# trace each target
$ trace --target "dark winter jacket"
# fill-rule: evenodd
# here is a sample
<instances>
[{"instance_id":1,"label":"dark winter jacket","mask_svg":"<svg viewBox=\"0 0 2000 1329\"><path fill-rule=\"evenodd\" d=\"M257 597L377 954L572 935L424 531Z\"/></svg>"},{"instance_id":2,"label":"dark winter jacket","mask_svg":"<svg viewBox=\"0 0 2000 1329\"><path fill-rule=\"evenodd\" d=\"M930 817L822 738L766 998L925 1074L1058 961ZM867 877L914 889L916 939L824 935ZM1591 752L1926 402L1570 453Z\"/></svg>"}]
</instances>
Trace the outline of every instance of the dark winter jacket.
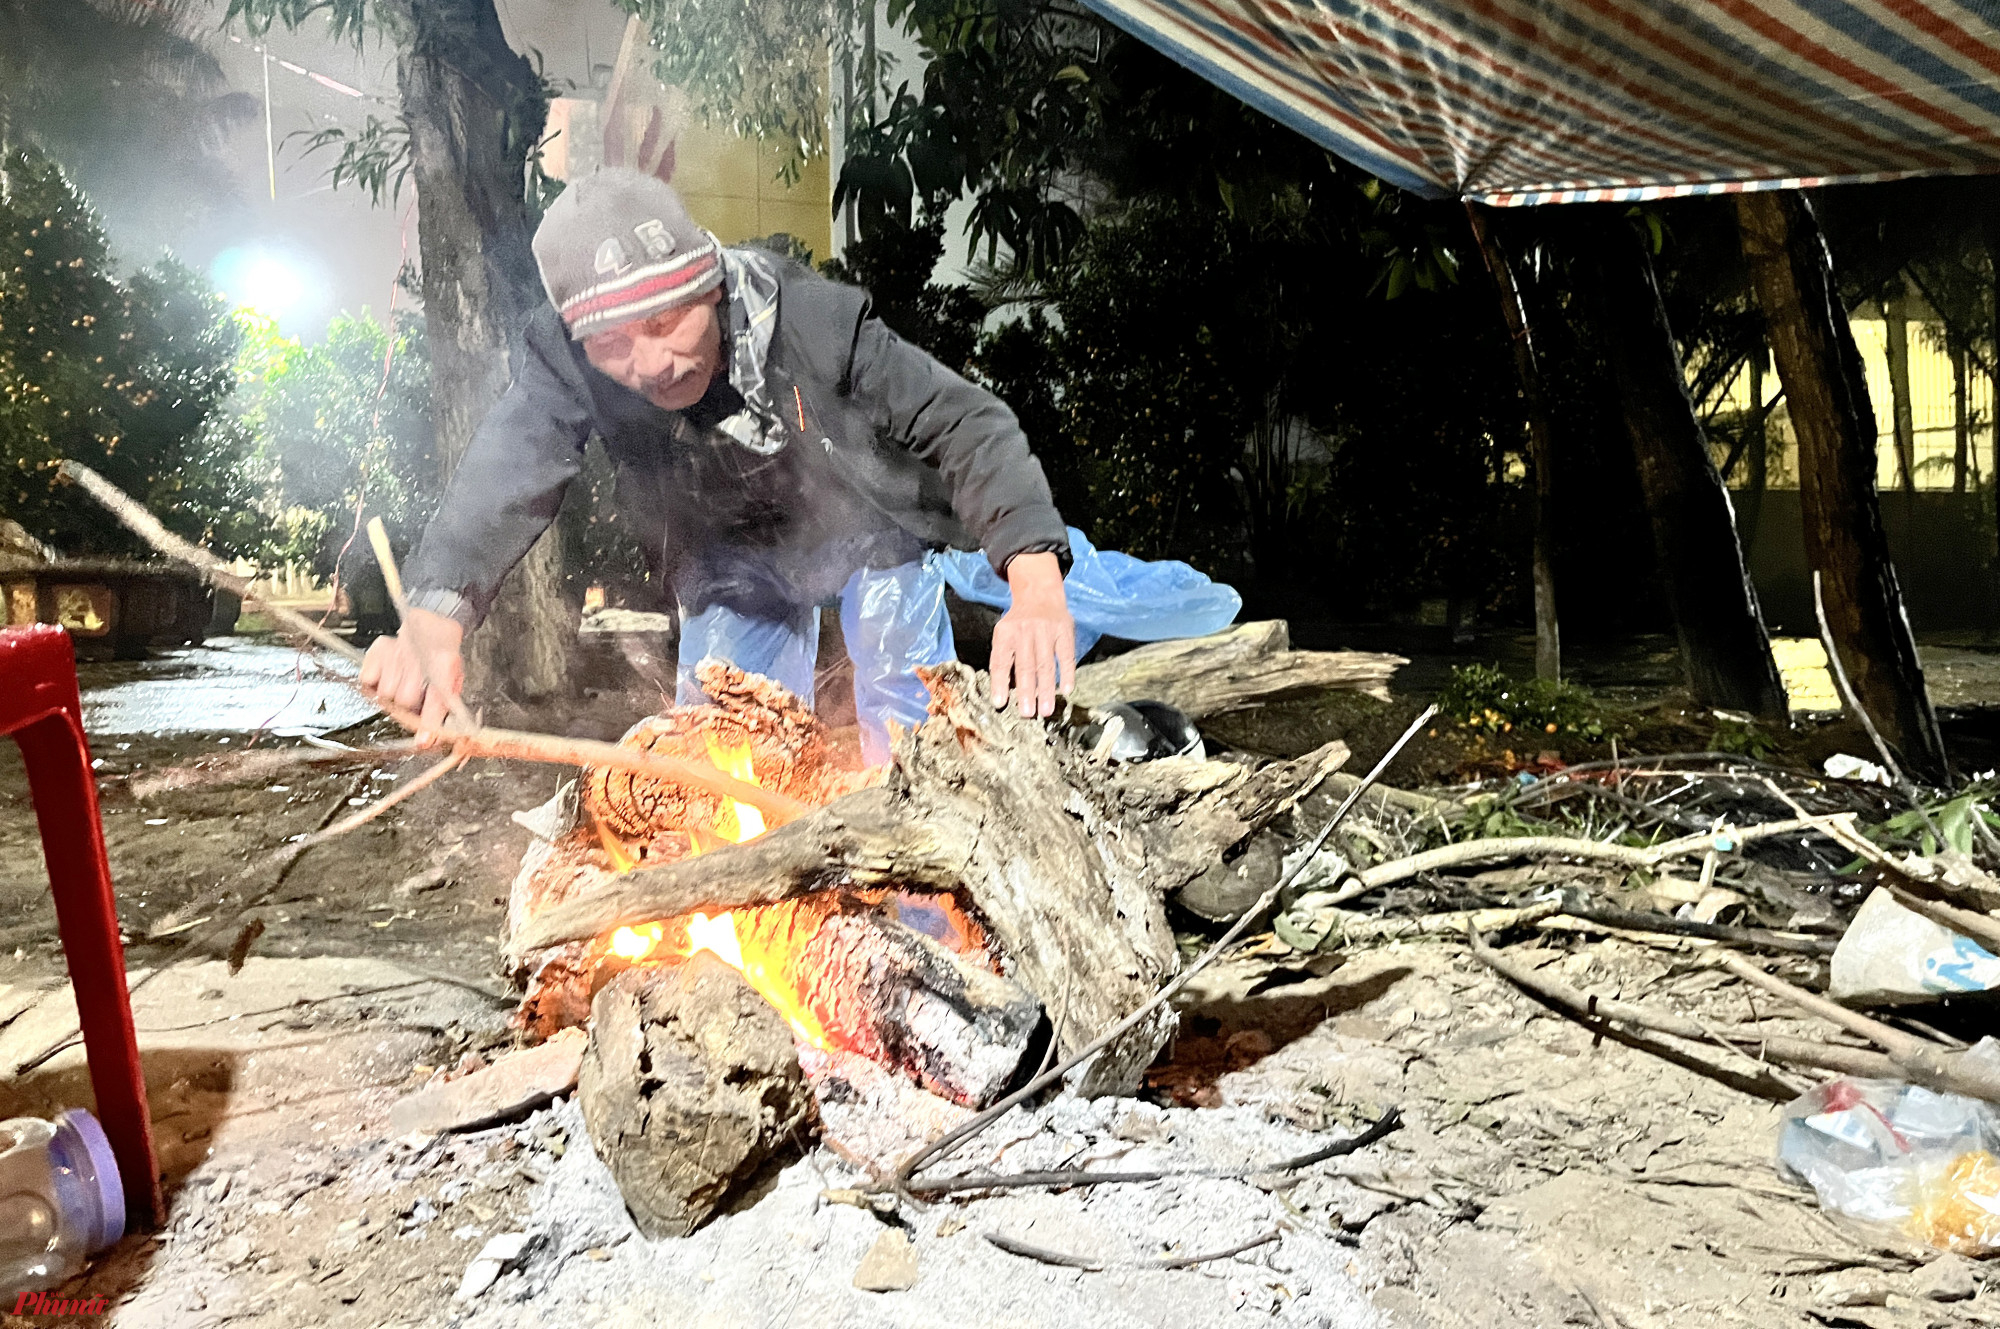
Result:
<instances>
[{"instance_id":1,"label":"dark winter jacket","mask_svg":"<svg viewBox=\"0 0 2000 1329\"><path fill-rule=\"evenodd\" d=\"M795 264L777 261L777 316L766 359L762 394L782 422L785 444L773 457L762 457L704 428L700 406L670 413L592 368L551 307L540 308L527 329L512 384L478 430L409 566L410 604L456 617L470 629L485 617L504 578L551 523L593 433L600 437L617 469L617 506L666 587L710 544L802 544L859 514L884 530L906 532L928 547L982 548L998 571L1018 552L1068 551L1065 530L1039 466L1010 408L894 334L874 315L866 292L828 281Z\"/></svg>"}]
</instances>

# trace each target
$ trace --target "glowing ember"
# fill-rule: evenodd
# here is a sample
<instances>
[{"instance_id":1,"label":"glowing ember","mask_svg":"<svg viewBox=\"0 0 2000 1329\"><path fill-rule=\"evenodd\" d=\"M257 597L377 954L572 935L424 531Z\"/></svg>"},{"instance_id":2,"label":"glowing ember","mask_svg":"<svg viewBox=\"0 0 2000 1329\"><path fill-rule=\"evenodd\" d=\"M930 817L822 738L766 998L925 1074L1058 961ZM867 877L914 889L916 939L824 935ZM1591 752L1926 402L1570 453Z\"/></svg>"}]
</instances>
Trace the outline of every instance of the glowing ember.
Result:
<instances>
[{"instance_id":1,"label":"glowing ember","mask_svg":"<svg viewBox=\"0 0 2000 1329\"><path fill-rule=\"evenodd\" d=\"M716 819L715 832L720 838L731 843L738 843L762 835L767 829L762 815L758 810L730 798ZM709 757L718 769L726 774L753 784L758 784L750 745L746 742L730 746L723 745L711 730L706 736Z\"/></svg>"},{"instance_id":2,"label":"glowing ember","mask_svg":"<svg viewBox=\"0 0 2000 1329\"><path fill-rule=\"evenodd\" d=\"M613 934L609 948L611 954L632 961L642 960L657 947L663 936L663 925L658 922L644 925L637 929L627 926L620 926Z\"/></svg>"},{"instance_id":3,"label":"glowing ember","mask_svg":"<svg viewBox=\"0 0 2000 1329\"><path fill-rule=\"evenodd\" d=\"M746 958L737 932L734 912L724 912L712 919L701 913L690 914L686 923L689 956L705 949L743 973L750 985L787 1019L799 1037L816 1048L825 1049L828 1045L826 1034L819 1020L798 998L784 978L782 959L755 953Z\"/></svg>"}]
</instances>

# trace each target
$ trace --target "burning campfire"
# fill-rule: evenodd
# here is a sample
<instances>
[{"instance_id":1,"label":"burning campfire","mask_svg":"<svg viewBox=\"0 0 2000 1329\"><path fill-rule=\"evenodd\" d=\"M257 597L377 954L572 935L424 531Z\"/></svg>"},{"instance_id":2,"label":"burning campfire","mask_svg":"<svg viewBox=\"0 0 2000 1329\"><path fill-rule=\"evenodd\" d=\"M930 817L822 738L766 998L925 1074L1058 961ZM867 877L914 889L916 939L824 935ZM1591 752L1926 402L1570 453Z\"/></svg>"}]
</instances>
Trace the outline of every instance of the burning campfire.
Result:
<instances>
[{"instance_id":1,"label":"burning campfire","mask_svg":"<svg viewBox=\"0 0 2000 1329\"><path fill-rule=\"evenodd\" d=\"M1001 974L984 929L962 900L944 892L844 886L761 906L703 910L619 927L540 958L519 1018L540 1034L587 1021L595 995L626 970L674 968L703 953L725 963L777 1012L805 1048L859 1054L954 1102L977 1107L1006 1091L1029 1052L1043 1047L1041 1004ZM584 890L603 890L637 868L677 862L755 840L769 830L765 815L747 802L599 769L583 780L576 826L557 836L515 884L518 912L530 915ZM677 708L639 722L622 741L627 746L707 761L726 774L817 806L880 779L882 772L843 771L830 760L823 730L811 712L770 681L712 662L701 675L716 704Z\"/></svg>"},{"instance_id":2,"label":"burning campfire","mask_svg":"<svg viewBox=\"0 0 2000 1329\"><path fill-rule=\"evenodd\" d=\"M844 770L815 715L772 682L711 660L699 672L710 704L674 708L638 723L621 742L743 780L738 797L601 768L521 821L537 834L513 886L507 948L528 991L516 1018L531 1033L590 1027L579 1095L592 1136L642 1227L654 1234L691 1231L756 1170L835 1118L873 1132L859 1153L892 1158L1029 1079L1049 1055L1074 1053L1146 1003L1178 961L1162 900L1258 830L1346 756L1340 746L1257 770L1193 758L1117 769L1043 724L991 710L970 670L950 665L929 673L934 719L899 741L892 767ZM1175 1025L1162 1007L1074 1072L1077 1093L1130 1092ZM754 807L749 788L781 795Z\"/></svg>"}]
</instances>

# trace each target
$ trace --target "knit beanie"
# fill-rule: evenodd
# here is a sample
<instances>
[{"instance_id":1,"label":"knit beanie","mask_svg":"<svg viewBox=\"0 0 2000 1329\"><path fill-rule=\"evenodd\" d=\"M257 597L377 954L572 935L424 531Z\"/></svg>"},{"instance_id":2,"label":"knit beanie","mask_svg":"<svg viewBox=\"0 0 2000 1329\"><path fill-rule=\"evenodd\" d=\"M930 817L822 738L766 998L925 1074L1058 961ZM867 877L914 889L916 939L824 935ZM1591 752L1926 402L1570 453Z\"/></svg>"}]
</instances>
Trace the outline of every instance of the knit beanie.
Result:
<instances>
[{"instance_id":1,"label":"knit beanie","mask_svg":"<svg viewBox=\"0 0 2000 1329\"><path fill-rule=\"evenodd\" d=\"M674 189L654 176L626 168L604 168L570 185L549 208L534 237L533 249L547 294L576 340L699 298L720 284L723 276L717 240L694 222Z\"/></svg>"}]
</instances>

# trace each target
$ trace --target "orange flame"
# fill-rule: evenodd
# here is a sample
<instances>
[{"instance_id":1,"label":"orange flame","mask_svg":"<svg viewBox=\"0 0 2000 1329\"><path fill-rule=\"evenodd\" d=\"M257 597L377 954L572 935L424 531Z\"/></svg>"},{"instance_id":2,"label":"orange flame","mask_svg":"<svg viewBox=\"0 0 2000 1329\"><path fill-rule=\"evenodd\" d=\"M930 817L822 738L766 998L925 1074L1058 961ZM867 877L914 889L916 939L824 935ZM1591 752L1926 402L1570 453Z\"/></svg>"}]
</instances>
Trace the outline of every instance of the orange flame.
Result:
<instances>
[{"instance_id":1,"label":"orange flame","mask_svg":"<svg viewBox=\"0 0 2000 1329\"><path fill-rule=\"evenodd\" d=\"M767 829L763 816L758 810L733 799L727 799L716 821L715 832L721 839L731 843L738 843L762 835ZM725 747L711 730L706 736L708 754L714 765L724 773L752 784L758 784L751 748L748 741Z\"/></svg>"},{"instance_id":2,"label":"orange flame","mask_svg":"<svg viewBox=\"0 0 2000 1329\"><path fill-rule=\"evenodd\" d=\"M816 1048L826 1049L828 1042L824 1028L813 1012L800 1002L783 977L783 964L756 948L746 957L738 934L734 912L729 910L712 919L702 913L694 913L687 918L688 956L706 950L743 973L749 984L789 1021L798 1036Z\"/></svg>"}]
</instances>

